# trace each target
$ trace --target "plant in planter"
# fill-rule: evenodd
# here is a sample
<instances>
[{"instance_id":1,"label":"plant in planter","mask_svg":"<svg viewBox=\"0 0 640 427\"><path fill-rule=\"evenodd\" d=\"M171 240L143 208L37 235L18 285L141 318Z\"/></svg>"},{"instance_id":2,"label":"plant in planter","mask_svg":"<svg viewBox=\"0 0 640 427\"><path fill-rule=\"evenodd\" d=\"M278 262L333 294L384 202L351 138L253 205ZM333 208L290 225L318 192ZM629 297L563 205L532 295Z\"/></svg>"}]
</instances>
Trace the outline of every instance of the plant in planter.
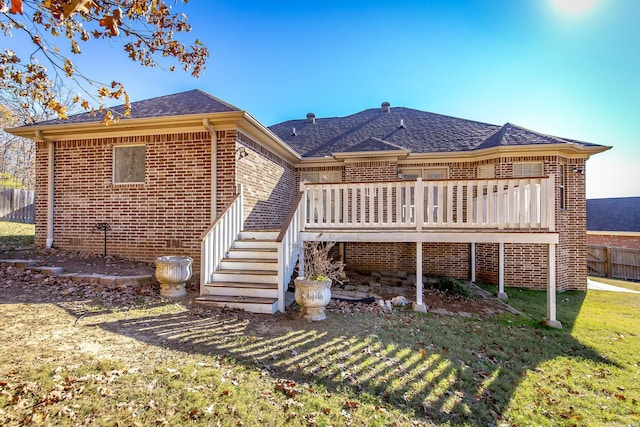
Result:
<instances>
[{"instance_id":1,"label":"plant in planter","mask_svg":"<svg viewBox=\"0 0 640 427\"><path fill-rule=\"evenodd\" d=\"M335 242L305 242L303 248L303 254L304 264L303 275L295 279L295 300L301 308L301 314L305 319L315 321L326 319L325 307L331 301L331 286L334 280L341 283L344 279L344 263L333 260L329 253Z\"/></svg>"}]
</instances>

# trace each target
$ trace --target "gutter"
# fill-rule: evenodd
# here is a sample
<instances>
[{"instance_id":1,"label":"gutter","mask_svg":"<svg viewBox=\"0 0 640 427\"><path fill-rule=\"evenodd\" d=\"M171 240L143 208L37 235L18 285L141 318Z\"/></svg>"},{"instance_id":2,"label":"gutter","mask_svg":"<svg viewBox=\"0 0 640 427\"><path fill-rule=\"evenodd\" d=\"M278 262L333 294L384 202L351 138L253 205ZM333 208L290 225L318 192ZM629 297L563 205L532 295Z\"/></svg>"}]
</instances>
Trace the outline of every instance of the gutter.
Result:
<instances>
[{"instance_id":1,"label":"gutter","mask_svg":"<svg viewBox=\"0 0 640 427\"><path fill-rule=\"evenodd\" d=\"M54 189L55 191L54 183L55 161L55 143L43 135L41 130L36 130L35 134L36 140L47 143L48 153L47 176L47 215L46 238L46 248L50 250L53 246L54 236Z\"/></svg>"},{"instance_id":2,"label":"gutter","mask_svg":"<svg viewBox=\"0 0 640 427\"><path fill-rule=\"evenodd\" d=\"M211 126L208 118L204 118L202 123L205 129L209 131L211 138L211 149L212 153L211 158L211 168L212 172L211 185L211 212L210 214L212 222L216 220L217 204L217 134L215 130Z\"/></svg>"}]
</instances>

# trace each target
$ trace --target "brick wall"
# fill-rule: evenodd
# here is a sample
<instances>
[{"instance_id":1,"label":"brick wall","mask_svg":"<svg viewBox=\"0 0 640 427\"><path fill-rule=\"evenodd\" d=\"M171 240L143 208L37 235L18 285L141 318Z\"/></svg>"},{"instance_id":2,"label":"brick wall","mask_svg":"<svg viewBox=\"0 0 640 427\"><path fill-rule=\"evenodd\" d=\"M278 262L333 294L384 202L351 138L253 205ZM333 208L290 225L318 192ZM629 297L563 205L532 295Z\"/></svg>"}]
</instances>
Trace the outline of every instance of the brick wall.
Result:
<instances>
[{"instance_id":1,"label":"brick wall","mask_svg":"<svg viewBox=\"0 0 640 427\"><path fill-rule=\"evenodd\" d=\"M587 246L595 246L617 248L623 249L640 250L640 233L633 233L636 235L625 235L615 234L615 232L606 233L602 232L597 234L593 233L587 233Z\"/></svg>"},{"instance_id":2,"label":"brick wall","mask_svg":"<svg viewBox=\"0 0 640 427\"><path fill-rule=\"evenodd\" d=\"M55 175L54 245L61 249L93 253L103 253L103 232L91 233L95 223L108 223L112 229L107 232L107 253L138 260L153 261L158 255L191 255L199 264L200 237L210 223L211 196L210 137L208 131L177 134L61 141L56 142ZM112 184L113 165L112 158L113 147L126 144L144 144L146 148L145 184L117 185ZM37 215L37 245L44 245L46 237L46 175L47 153L45 144L38 144L37 162L38 168L37 190L38 194Z\"/></svg>"},{"instance_id":3,"label":"brick wall","mask_svg":"<svg viewBox=\"0 0 640 427\"><path fill-rule=\"evenodd\" d=\"M398 168L448 167L450 179L476 178L479 164L495 164L495 178L513 178L513 162L542 162L544 175L556 174L556 187L560 184L561 177L560 164L565 163L566 195L566 207L560 210L560 192L556 191L556 229L560 234L560 240L557 246L557 268L556 277L558 290L586 289L586 215L584 174L572 172L573 167L584 168L584 159L567 159L557 156L531 156L527 157L505 157L477 162L462 162L445 164L385 161L367 161L344 163L343 181L368 181L397 180ZM548 245L527 245L505 244L505 285L510 286L522 286L546 290ZM394 269L415 270L415 245L396 243L391 244L347 243L346 248L348 267L365 270ZM470 276L469 253L469 244L435 244L423 246L424 272L430 274L445 274L461 278ZM476 272L478 280L498 283L498 244L476 245Z\"/></svg>"},{"instance_id":4,"label":"brick wall","mask_svg":"<svg viewBox=\"0 0 640 427\"><path fill-rule=\"evenodd\" d=\"M103 253L103 232L91 233L95 223L107 222L112 230L108 232L108 253L132 259L152 262L161 255L188 255L193 257L196 271L199 265L201 236L211 224L212 189L211 136L207 131L176 134L61 141L56 142L55 167L55 216L54 245L61 249L91 253ZM291 205L295 188L293 167L235 131L217 131L217 214L221 213L236 194L237 183L242 183L247 193L245 211L250 223L265 223L270 226L281 224ZM112 181L113 165L112 147L127 144L145 144L145 184L114 185ZM36 190L36 244L42 247L46 244L47 145L38 142L36 158L37 167ZM236 162L236 146L241 143L250 151L250 156ZM250 166L242 160L250 160L256 166Z\"/></svg>"},{"instance_id":5,"label":"brick wall","mask_svg":"<svg viewBox=\"0 0 640 427\"><path fill-rule=\"evenodd\" d=\"M244 228L256 230L263 229L280 229L286 219L294 200L297 190L295 172L293 166L266 150L244 134L238 133L237 148L243 147L249 155L237 160L237 182L243 185L245 222Z\"/></svg>"},{"instance_id":6,"label":"brick wall","mask_svg":"<svg viewBox=\"0 0 640 427\"><path fill-rule=\"evenodd\" d=\"M360 271L407 271L416 273L416 244L398 242L386 243L347 243L345 249L345 262L348 269L354 269ZM468 279L470 274L469 265L469 245L460 244L423 243L423 274L438 276L443 275L463 279Z\"/></svg>"}]
</instances>

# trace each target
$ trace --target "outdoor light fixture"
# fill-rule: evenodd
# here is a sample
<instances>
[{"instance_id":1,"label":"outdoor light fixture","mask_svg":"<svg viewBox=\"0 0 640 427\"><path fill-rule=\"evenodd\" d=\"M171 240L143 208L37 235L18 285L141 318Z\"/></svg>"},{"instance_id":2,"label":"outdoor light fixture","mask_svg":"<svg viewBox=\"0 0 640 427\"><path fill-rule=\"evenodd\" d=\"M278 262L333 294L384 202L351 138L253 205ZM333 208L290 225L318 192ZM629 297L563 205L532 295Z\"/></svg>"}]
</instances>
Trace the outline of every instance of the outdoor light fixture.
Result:
<instances>
[{"instance_id":1,"label":"outdoor light fixture","mask_svg":"<svg viewBox=\"0 0 640 427\"><path fill-rule=\"evenodd\" d=\"M249 156L249 154L246 150L246 148L241 146L235 150L237 154L237 158L238 160L243 158Z\"/></svg>"},{"instance_id":2,"label":"outdoor light fixture","mask_svg":"<svg viewBox=\"0 0 640 427\"><path fill-rule=\"evenodd\" d=\"M584 174L585 172L584 168L581 168L577 166L575 166L572 168L572 172L575 173Z\"/></svg>"}]
</instances>

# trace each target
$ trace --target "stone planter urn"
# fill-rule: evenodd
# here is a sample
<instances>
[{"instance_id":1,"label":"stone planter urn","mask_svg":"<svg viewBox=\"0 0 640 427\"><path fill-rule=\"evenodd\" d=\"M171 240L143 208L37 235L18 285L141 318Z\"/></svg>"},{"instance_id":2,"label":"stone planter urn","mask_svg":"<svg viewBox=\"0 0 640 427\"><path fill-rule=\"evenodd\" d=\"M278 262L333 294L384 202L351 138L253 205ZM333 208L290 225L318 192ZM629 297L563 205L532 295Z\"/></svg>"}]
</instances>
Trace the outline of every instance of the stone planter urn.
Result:
<instances>
[{"instance_id":1,"label":"stone planter urn","mask_svg":"<svg viewBox=\"0 0 640 427\"><path fill-rule=\"evenodd\" d=\"M313 321L318 321L326 319L325 307L331 301L331 291L332 279L327 279L323 281L313 280L309 280L302 278L296 278L294 282L295 284L295 291L294 295L296 303L301 306L301 314L305 319Z\"/></svg>"},{"instance_id":2,"label":"stone planter urn","mask_svg":"<svg viewBox=\"0 0 640 427\"><path fill-rule=\"evenodd\" d=\"M163 256L156 259L156 267L155 276L157 281L161 283L160 294L166 297L180 297L186 295L186 282L191 278L192 272L192 267L193 258L186 256Z\"/></svg>"}]
</instances>

